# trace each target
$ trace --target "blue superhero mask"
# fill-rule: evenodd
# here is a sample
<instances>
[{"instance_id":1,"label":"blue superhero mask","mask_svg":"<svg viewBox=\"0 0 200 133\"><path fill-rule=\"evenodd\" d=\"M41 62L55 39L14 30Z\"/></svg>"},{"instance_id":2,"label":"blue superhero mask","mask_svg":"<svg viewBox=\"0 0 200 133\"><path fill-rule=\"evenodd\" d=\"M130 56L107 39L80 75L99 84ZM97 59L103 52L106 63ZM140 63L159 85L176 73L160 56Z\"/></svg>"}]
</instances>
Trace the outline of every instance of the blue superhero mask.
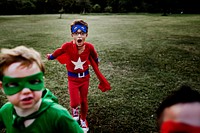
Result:
<instances>
[{"instance_id":1,"label":"blue superhero mask","mask_svg":"<svg viewBox=\"0 0 200 133\"><path fill-rule=\"evenodd\" d=\"M77 32L77 31L79 28L82 32L87 33L87 27L83 25L78 24L73 26L72 25L71 32L73 33Z\"/></svg>"},{"instance_id":2,"label":"blue superhero mask","mask_svg":"<svg viewBox=\"0 0 200 133\"><path fill-rule=\"evenodd\" d=\"M25 77L21 78L15 78L7 76L3 76L3 88L6 95L13 95L19 92L25 88L28 88L32 90L33 91L39 91L43 89L44 88L44 84L43 73L41 72Z\"/></svg>"}]
</instances>

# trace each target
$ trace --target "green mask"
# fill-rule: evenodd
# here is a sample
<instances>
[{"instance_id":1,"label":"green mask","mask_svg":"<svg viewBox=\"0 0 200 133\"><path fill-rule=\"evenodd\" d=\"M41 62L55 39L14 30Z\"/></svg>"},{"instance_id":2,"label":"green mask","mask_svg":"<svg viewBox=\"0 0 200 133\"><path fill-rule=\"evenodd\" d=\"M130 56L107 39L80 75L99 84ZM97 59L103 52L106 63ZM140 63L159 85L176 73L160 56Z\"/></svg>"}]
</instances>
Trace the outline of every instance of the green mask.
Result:
<instances>
[{"instance_id":1,"label":"green mask","mask_svg":"<svg viewBox=\"0 0 200 133\"><path fill-rule=\"evenodd\" d=\"M44 73L40 72L39 73L31 75L26 77L20 78L15 78L7 76L3 76L3 88L6 95L13 95L19 92L25 88L28 88L32 90L33 91L38 91L43 89L44 87L44 83L43 74Z\"/></svg>"}]
</instances>

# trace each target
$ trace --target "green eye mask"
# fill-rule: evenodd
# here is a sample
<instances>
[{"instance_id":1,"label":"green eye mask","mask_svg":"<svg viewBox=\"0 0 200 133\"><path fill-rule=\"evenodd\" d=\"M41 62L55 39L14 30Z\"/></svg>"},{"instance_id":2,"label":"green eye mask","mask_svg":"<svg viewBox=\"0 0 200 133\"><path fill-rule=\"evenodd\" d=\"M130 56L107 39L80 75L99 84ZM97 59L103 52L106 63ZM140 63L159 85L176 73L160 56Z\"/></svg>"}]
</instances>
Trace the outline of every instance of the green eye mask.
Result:
<instances>
[{"instance_id":1,"label":"green eye mask","mask_svg":"<svg viewBox=\"0 0 200 133\"><path fill-rule=\"evenodd\" d=\"M2 82L3 80L3 88L6 95L13 95L19 92L25 88L28 88L32 90L33 91L38 91L43 89L44 87L44 83L43 74L44 73L40 72L36 74L35 74L22 78L15 78L7 76L4 76Z\"/></svg>"}]
</instances>

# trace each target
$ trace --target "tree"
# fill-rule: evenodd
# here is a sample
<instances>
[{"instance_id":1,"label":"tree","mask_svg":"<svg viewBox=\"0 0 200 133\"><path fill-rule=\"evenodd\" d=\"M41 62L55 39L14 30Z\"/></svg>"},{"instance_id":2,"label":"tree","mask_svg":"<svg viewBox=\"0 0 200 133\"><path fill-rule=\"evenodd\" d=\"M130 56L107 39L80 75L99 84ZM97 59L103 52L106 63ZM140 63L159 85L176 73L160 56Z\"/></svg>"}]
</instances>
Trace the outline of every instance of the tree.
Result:
<instances>
[{"instance_id":1,"label":"tree","mask_svg":"<svg viewBox=\"0 0 200 133\"><path fill-rule=\"evenodd\" d=\"M81 11L80 9L80 13L84 13L83 14L86 12L90 12L91 8L90 0L76 0L76 3L79 8L80 6Z\"/></svg>"},{"instance_id":2,"label":"tree","mask_svg":"<svg viewBox=\"0 0 200 133\"><path fill-rule=\"evenodd\" d=\"M61 19L62 17L62 13L63 15L64 11L63 7L59 10L60 16L59 18Z\"/></svg>"},{"instance_id":3,"label":"tree","mask_svg":"<svg viewBox=\"0 0 200 133\"><path fill-rule=\"evenodd\" d=\"M108 1L106 0L90 0L91 5L93 5L93 6L97 4L101 7L101 11L99 12L103 12L106 6L107 8L108 5Z\"/></svg>"},{"instance_id":4,"label":"tree","mask_svg":"<svg viewBox=\"0 0 200 133\"><path fill-rule=\"evenodd\" d=\"M110 6L106 6L108 7L105 7L104 11L107 13L112 13L112 7Z\"/></svg>"},{"instance_id":5,"label":"tree","mask_svg":"<svg viewBox=\"0 0 200 133\"><path fill-rule=\"evenodd\" d=\"M96 13L99 13L101 10L101 6L99 4L95 4L93 7L93 10L92 11Z\"/></svg>"},{"instance_id":6,"label":"tree","mask_svg":"<svg viewBox=\"0 0 200 133\"><path fill-rule=\"evenodd\" d=\"M61 9L59 4L58 0L45 0L45 7L46 13L59 13L57 12Z\"/></svg>"},{"instance_id":7,"label":"tree","mask_svg":"<svg viewBox=\"0 0 200 133\"><path fill-rule=\"evenodd\" d=\"M36 7L32 1L30 0L21 0L21 6L20 10L22 13L23 14L30 14L34 13L34 12L36 8Z\"/></svg>"},{"instance_id":8,"label":"tree","mask_svg":"<svg viewBox=\"0 0 200 133\"><path fill-rule=\"evenodd\" d=\"M46 8L47 4L47 0L36 0L32 3L34 3L36 7L35 12L35 13L40 14L42 14L47 13Z\"/></svg>"}]
</instances>

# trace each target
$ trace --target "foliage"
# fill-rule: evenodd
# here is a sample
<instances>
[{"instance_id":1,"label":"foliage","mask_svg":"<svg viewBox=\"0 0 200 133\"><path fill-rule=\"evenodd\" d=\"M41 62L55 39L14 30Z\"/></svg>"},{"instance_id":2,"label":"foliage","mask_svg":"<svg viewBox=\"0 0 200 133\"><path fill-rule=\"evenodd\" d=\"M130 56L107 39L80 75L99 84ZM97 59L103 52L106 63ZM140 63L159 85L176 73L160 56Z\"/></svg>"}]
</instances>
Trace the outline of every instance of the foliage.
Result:
<instances>
[{"instance_id":1,"label":"foliage","mask_svg":"<svg viewBox=\"0 0 200 133\"><path fill-rule=\"evenodd\" d=\"M99 0L49 0L1 0L0 5L0 14L4 15L7 14L41 14L58 13L60 9L64 9L65 13L82 13L99 12L103 13L104 12L108 12L112 11L114 13L121 13L140 12L159 13L161 12L165 14L176 13L200 13L200 10L199 5L196 0L189 0L191 1L183 0L155 0L153 1L145 0ZM101 7L100 12L99 10L99 6Z\"/></svg>"},{"instance_id":2,"label":"foliage","mask_svg":"<svg viewBox=\"0 0 200 133\"><path fill-rule=\"evenodd\" d=\"M108 133L147 133L158 132L156 125L156 118L155 111L162 99L166 96L173 90L183 83L187 83L200 92L200 71L199 67L200 61L200 24L200 15L187 15L183 14L166 16L164 17L159 14L126 14L122 15L108 14L104 15L100 14L96 15L75 15L63 14L62 19L57 19L59 14L54 15L50 15L0 16L0 39L1 47L12 48L19 45L23 45L34 48L39 51L42 55L43 60L46 67L45 78L46 87L53 91L59 99L59 103L69 109L69 97L67 89L67 83L66 70L64 65L59 64L56 60L52 61L47 61L45 57L47 53L50 53L67 41L71 41L70 29L70 25L73 20L78 18L86 20L89 25L89 34L87 41L93 43L101 59L99 67L101 71L111 84L113 90L103 93L97 88L99 83L91 67L90 69L91 79L88 97L89 105L88 119L90 128L90 132L99 133L103 132ZM1 104L6 101L1 94Z\"/></svg>"},{"instance_id":3,"label":"foliage","mask_svg":"<svg viewBox=\"0 0 200 133\"><path fill-rule=\"evenodd\" d=\"M112 7L110 6L106 6L108 7L105 7L104 11L107 13L112 13Z\"/></svg>"},{"instance_id":4,"label":"foliage","mask_svg":"<svg viewBox=\"0 0 200 133\"><path fill-rule=\"evenodd\" d=\"M27 1L27 3L26 1L22 2L21 11L21 12L29 14L35 13L33 12L36 8L36 7L31 1Z\"/></svg>"},{"instance_id":5,"label":"foliage","mask_svg":"<svg viewBox=\"0 0 200 133\"><path fill-rule=\"evenodd\" d=\"M101 6L99 4L95 4L93 7L93 12L98 13L100 13L101 9Z\"/></svg>"}]
</instances>

